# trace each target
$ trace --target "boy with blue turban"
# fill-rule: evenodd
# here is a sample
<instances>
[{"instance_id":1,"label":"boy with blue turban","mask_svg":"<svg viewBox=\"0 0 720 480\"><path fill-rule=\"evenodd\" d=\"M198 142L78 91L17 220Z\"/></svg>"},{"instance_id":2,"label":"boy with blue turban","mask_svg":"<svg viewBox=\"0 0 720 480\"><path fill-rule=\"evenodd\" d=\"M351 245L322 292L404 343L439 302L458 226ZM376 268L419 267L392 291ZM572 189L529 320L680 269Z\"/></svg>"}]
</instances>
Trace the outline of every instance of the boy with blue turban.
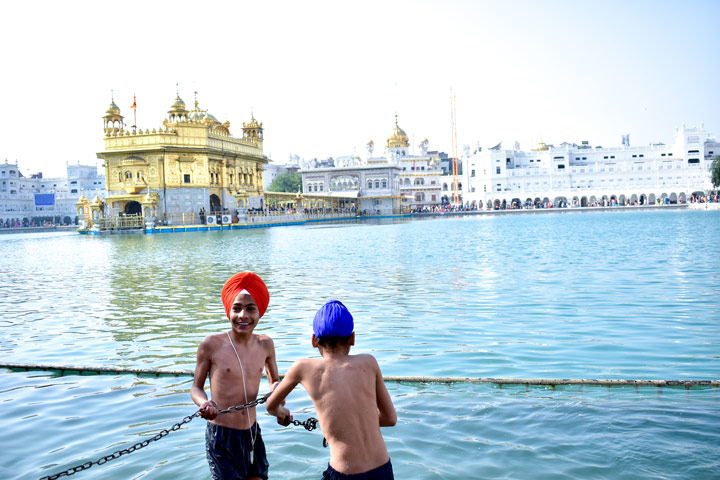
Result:
<instances>
[{"instance_id":1,"label":"boy with blue turban","mask_svg":"<svg viewBox=\"0 0 720 480\"><path fill-rule=\"evenodd\" d=\"M272 389L277 386L279 378L273 341L270 337L252 333L269 305L269 293L265 284L259 276L251 272L242 272L232 276L222 288L221 297L231 327L229 331L208 336L199 344L193 383L190 393L193 400L200 408L200 415L208 421L206 429L206 453L212 480L261 479L267 480L269 467L259 425L256 421L256 408L252 407L220 416L218 410L251 402L257 399L263 368ZM209 375L212 399L208 400L204 387Z\"/></svg>"},{"instance_id":2,"label":"boy with blue turban","mask_svg":"<svg viewBox=\"0 0 720 480\"><path fill-rule=\"evenodd\" d=\"M290 416L290 411L281 404L298 383L302 384L312 399L322 431L330 446L330 461L322 480L350 479L357 480L385 480L394 478L389 455L379 427L395 425L397 419L395 409L390 396L385 386L380 368L375 358L370 354L349 355L350 348L355 342L354 324L352 315L341 302L335 300L327 303L316 313L313 324L312 346L319 349L322 359L301 359L295 362L266 403L268 412L278 418L278 423L286 423Z\"/></svg>"}]
</instances>

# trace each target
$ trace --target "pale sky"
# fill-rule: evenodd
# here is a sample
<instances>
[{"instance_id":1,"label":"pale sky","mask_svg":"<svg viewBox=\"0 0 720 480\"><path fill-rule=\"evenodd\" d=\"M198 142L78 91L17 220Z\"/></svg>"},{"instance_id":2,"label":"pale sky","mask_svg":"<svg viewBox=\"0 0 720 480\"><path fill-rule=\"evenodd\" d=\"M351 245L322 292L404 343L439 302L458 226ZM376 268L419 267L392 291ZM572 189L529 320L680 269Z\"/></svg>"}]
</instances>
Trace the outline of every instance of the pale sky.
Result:
<instances>
[{"instance_id":1,"label":"pale sky","mask_svg":"<svg viewBox=\"0 0 720 480\"><path fill-rule=\"evenodd\" d=\"M97 152L104 150L102 117L110 102L112 91L127 125L133 125L132 98L136 94L138 128L159 128L174 100L178 83L180 96L191 110L197 90L199 105L221 121L229 120L231 133L238 138L252 111L265 128L265 155L283 165L292 153L308 159L355 154L365 158L367 141L375 141L375 155L380 154L394 126L396 113L414 148L427 137L430 149L451 152L451 90L455 95L458 145L491 146L501 141L509 149L516 140L526 150L540 141L556 144L589 140L592 145L619 146L622 134L630 134L631 145L673 141L675 127L704 125L707 132L720 137L720 70L718 24L720 17L720 1L545 1L541 0L341 1L144 1L10 1L0 3L0 109L0 160L18 161L23 174L41 171L45 177L64 176L67 163L95 164Z\"/></svg>"}]
</instances>

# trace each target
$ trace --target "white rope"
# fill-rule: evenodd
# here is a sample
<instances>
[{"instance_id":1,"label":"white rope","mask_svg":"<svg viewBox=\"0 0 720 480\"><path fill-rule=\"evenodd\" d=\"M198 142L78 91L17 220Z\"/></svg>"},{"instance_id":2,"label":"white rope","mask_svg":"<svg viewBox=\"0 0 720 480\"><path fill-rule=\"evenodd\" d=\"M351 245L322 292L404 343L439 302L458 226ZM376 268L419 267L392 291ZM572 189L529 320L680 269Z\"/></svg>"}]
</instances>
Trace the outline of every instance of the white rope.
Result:
<instances>
[{"instance_id":1,"label":"white rope","mask_svg":"<svg viewBox=\"0 0 720 480\"><path fill-rule=\"evenodd\" d=\"M244 369L237 350L236 349L232 340L229 332L226 332L231 345L235 353L241 369L242 379L243 383L243 387L245 398L245 403L248 403L246 386L245 381ZM254 445L256 440L257 432L257 428L254 436L252 429L252 424L250 420L250 413L248 410L247 414L251 440L250 462L251 466L254 462Z\"/></svg>"}]
</instances>

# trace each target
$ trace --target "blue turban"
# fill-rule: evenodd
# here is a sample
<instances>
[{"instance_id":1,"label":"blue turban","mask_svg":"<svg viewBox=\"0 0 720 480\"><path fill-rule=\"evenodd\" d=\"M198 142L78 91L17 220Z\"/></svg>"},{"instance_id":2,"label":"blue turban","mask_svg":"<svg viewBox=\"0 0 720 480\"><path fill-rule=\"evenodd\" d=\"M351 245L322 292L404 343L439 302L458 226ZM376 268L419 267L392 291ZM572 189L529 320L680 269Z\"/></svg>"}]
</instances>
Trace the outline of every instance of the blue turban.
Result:
<instances>
[{"instance_id":1,"label":"blue turban","mask_svg":"<svg viewBox=\"0 0 720 480\"><path fill-rule=\"evenodd\" d=\"M349 311L340 301L333 300L328 302L319 309L314 318L313 325L313 332L316 338L327 337L339 337L348 336L352 334L354 330L354 325L353 318Z\"/></svg>"}]
</instances>

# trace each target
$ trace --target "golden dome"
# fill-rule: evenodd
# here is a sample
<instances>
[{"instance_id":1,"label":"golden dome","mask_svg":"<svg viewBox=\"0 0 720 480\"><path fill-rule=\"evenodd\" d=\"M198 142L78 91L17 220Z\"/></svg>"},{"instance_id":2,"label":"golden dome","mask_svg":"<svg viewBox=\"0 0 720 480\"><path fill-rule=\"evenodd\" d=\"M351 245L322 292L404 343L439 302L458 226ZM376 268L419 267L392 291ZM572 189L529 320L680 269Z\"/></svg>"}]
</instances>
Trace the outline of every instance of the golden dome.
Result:
<instances>
[{"instance_id":1,"label":"golden dome","mask_svg":"<svg viewBox=\"0 0 720 480\"><path fill-rule=\"evenodd\" d=\"M257 120L254 118L254 114L251 113L251 119L247 124L243 121L243 127L246 128L257 128L262 125L260 124L259 124Z\"/></svg>"},{"instance_id":2,"label":"golden dome","mask_svg":"<svg viewBox=\"0 0 720 480\"><path fill-rule=\"evenodd\" d=\"M192 110L189 115L190 120L195 122L208 124L209 125L219 125L220 123L213 115L206 111L202 110Z\"/></svg>"},{"instance_id":3,"label":"golden dome","mask_svg":"<svg viewBox=\"0 0 720 480\"><path fill-rule=\"evenodd\" d=\"M98 194L96 192L96 195L92 202L93 205L98 205L102 204L102 201Z\"/></svg>"},{"instance_id":4,"label":"golden dome","mask_svg":"<svg viewBox=\"0 0 720 480\"><path fill-rule=\"evenodd\" d=\"M396 116L396 124L392 134L387 140L386 147L390 148L399 147L409 147L409 139L407 135L398 125Z\"/></svg>"},{"instance_id":5,"label":"golden dome","mask_svg":"<svg viewBox=\"0 0 720 480\"><path fill-rule=\"evenodd\" d=\"M185 113L187 112L185 102L177 95L175 100L168 113Z\"/></svg>"},{"instance_id":6,"label":"golden dome","mask_svg":"<svg viewBox=\"0 0 720 480\"><path fill-rule=\"evenodd\" d=\"M211 126L220 125L220 122L211 114L207 110L203 110L199 108L197 97L197 92L195 92L195 96L194 109L190 111L188 116L191 121L200 123L204 123Z\"/></svg>"},{"instance_id":7,"label":"golden dome","mask_svg":"<svg viewBox=\"0 0 720 480\"><path fill-rule=\"evenodd\" d=\"M111 115L120 115L120 110L118 106L114 103L114 100L112 100L111 103L106 111L106 114Z\"/></svg>"}]
</instances>

